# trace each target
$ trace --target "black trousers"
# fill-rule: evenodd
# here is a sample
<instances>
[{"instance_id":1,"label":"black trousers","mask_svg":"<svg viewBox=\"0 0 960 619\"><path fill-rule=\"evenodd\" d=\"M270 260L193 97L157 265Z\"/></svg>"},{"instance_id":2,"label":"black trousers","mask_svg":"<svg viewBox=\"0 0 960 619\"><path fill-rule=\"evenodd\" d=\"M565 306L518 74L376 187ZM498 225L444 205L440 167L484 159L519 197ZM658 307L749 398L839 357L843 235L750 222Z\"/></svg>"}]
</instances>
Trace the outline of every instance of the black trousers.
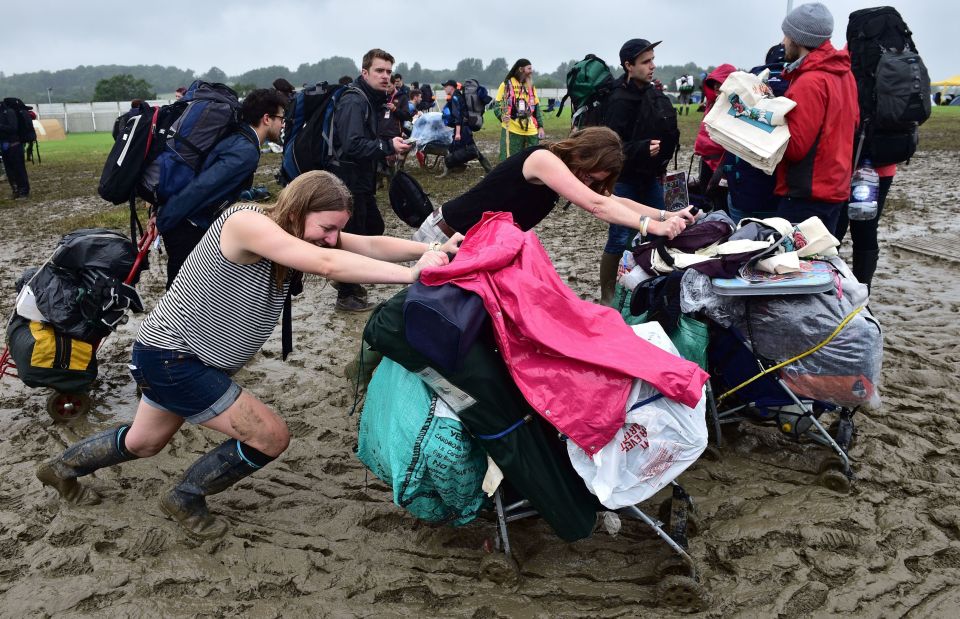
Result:
<instances>
[{"instance_id":1,"label":"black trousers","mask_svg":"<svg viewBox=\"0 0 960 619\"><path fill-rule=\"evenodd\" d=\"M169 289L187 258L205 234L206 230L198 227L186 219L162 236L168 259L167 264L167 277L166 288Z\"/></svg>"},{"instance_id":2,"label":"black trousers","mask_svg":"<svg viewBox=\"0 0 960 619\"><path fill-rule=\"evenodd\" d=\"M343 231L349 233L368 236L375 236L382 235L385 230L385 223L379 210L374 193L364 193L354 192L353 197L353 213ZM363 286L350 283L340 283L336 286L338 293L338 298L344 298L363 294Z\"/></svg>"},{"instance_id":3,"label":"black trousers","mask_svg":"<svg viewBox=\"0 0 960 619\"><path fill-rule=\"evenodd\" d=\"M353 212L343 231L349 233L370 236L382 235L385 230L385 224L377 205L375 193L367 193L353 192Z\"/></svg>"},{"instance_id":4,"label":"black trousers","mask_svg":"<svg viewBox=\"0 0 960 619\"><path fill-rule=\"evenodd\" d=\"M29 180L26 168L23 143L22 142L11 143L1 152L4 167L6 175L15 196L28 196L30 192Z\"/></svg>"}]
</instances>

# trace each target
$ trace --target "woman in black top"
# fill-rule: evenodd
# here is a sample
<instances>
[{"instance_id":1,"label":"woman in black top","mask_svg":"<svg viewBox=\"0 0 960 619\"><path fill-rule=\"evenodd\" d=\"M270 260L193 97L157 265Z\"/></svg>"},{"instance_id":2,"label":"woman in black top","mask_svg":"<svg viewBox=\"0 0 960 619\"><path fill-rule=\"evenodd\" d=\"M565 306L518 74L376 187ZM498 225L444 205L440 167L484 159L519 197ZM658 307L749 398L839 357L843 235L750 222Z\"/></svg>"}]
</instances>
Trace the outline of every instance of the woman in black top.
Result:
<instances>
[{"instance_id":1,"label":"woman in black top","mask_svg":"<svg viewBox=\"0 0 960 619\"><path fill-rule=\"evenodd\" d=\"M445 203L441 208L442 219L435 224L448 237L454 232L464 233L481 219L483 211L510 212L516 223L525 231L531 229L547 216L560 196L602 220L672 238L694 220L688 208L667 217L665 212L622 197L611 195L612 188L623 166L622 144L616 133L606 127L591 127L574 133L565 140L530 147L506 159L466 193Z\"/></svg>"}]
</instances>

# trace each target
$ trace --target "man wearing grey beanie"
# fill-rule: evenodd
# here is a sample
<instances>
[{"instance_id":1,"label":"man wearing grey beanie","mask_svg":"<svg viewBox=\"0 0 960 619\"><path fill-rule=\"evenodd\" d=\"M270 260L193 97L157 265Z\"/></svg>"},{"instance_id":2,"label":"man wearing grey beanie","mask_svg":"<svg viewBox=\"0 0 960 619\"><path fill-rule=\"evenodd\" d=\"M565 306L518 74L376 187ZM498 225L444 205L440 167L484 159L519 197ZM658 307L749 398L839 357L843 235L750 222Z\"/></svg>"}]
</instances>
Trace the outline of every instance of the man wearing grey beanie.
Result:
<instances>
[{"instance_id":1,"label":"man wearing grey beanie","mask_svg":"<svg viewBox=\"0 0 960 619\"><path fill-rule=\"evenodd\" d=\"M798 105L786 116L791 136L784 156L777 169L776 195L780 197L777 215L797 224L812 216L818 216L830 231L834 230L841 210L849 196L853 162L853 140L859 120L857 89L850 67L850 58L847 50L835 50L830 41L834 25L833 16L824 4L816 2L798 6L786 16L781 25L784 36L785 58L788 63L783 76L791 81L785 96L795 101Z\"/></svg>"}]
</instances>

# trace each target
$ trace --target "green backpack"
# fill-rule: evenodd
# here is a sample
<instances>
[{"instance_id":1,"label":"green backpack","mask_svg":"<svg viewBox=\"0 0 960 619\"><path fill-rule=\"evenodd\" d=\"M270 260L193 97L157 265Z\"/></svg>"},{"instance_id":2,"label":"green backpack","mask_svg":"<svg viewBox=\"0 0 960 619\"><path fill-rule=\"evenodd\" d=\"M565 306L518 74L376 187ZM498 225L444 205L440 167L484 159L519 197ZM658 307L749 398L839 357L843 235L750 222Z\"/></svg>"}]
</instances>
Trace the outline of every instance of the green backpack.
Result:
<instances>
[{"instance_id":1,"label":"green backpack","mask_svg":"<svg viewBox=\"0 0 960 619\"><path fill-rule=\"evenodd\" d=\"M561 101L557 114L559 118L568 97L573 105L573 112L571 120L572 127L578 129L585 127L603 125L603 104L613 89L616 81L606 62L593 54L588 54L583 60L573 65L567 73L566 80L567 92Z\"/></svg>"}]
</instances>

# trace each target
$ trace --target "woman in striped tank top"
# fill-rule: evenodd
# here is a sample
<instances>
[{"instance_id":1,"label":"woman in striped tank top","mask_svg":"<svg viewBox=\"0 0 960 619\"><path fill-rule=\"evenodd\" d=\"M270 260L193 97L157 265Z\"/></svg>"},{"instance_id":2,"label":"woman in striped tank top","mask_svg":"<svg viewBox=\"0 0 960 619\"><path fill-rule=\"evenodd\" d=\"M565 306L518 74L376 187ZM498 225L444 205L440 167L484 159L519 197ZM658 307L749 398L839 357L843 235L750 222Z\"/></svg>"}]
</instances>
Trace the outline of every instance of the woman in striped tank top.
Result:
<instances>
[{"instance_id":1,"label":"woman in striped tank top","mask_svg":"<svg viewBox=\"0 0 960 619\"><path fill-rule=\"evenodd\" d=\"M253 394L240 388L231 378L264 344L278 321L294 272L311 273L347 283L413 283L423 268L446 265L448 252L456 253L461 235L440 246L383 236L371 237L341 233L352 210L352 196L340 180L320 171L302 174L281 192L276 206L266 215L256 205L240 204L229 208L211 226L154 310L143 322L134 344L130 369L143 394L133 422L83 439L37 469L38 478L72 504L91 505L100 503L99 495L76 479L104 467L159 453L186 420L221 432L231 438L196 461L177 484L160 498L161 508L195 538L212 539L226 533L227 522L210 514L204 497L224 490L278 457L288 446L289 436L285 422ZM392 263L418 260L412 268Z\"/></svg>"}]
</instances>

